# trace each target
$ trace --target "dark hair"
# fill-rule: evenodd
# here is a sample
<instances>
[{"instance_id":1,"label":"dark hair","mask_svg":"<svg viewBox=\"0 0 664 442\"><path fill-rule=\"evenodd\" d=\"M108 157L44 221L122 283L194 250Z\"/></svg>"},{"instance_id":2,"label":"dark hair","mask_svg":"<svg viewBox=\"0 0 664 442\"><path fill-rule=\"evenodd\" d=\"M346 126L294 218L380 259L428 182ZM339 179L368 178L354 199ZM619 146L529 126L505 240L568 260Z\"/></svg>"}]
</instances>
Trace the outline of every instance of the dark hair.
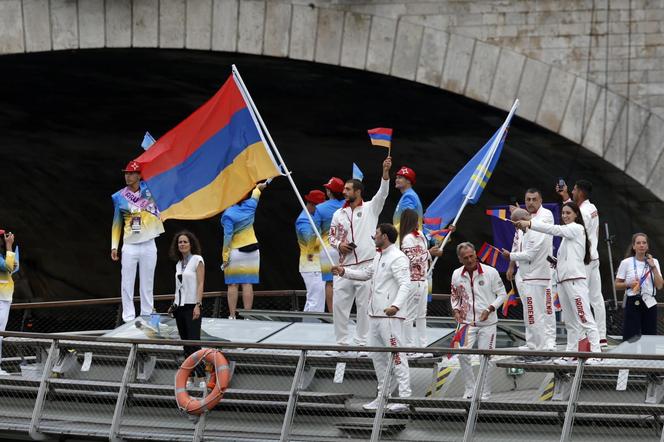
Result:
<instances>
[{"instance_id":1,"label":"dark hair","mask_svg":"<svg viewBox=\"0 0 664 442\"><path fill-rule=\"evenodd\" d=\"M634 246L636 239L640 236L645 237L646 240L649 244L649 240L647 234L639 232L632 235L632 238L626 252L625 257L627 258L633 256L635 256ZM647 249L646 253L649 251Z\"/></svg>"},{"instance_id":2,"label":"dark hair","mask_svg":"<svg viewBox=\"0 0 664 442\"><path fill-rule=\"evenodd\" d=\"M542 198L542 194L540 190L536 188L532 187L530 188L528 188L525 193L535 193L539 194L540 198Z\"/></svg>"},{"instance_id":3,"label":"dark hair","mask_svg":"<svg viewBox=\"0 0 664 442\"><path fill-rule=\"evenodd\" d=\"M592 184L589 180L581 179L576 181L575 185L577 189L582 191L587 199L590 198L592 191Z\"/></svg>"},{"instance_id":4,"label":"dark hair","mask_svg":"<svg viewBox=\"0 0 664 442\"><path fill-rule=\"evenodd\" d=\"M329 189L326 189L332 197L333 198L336 200L340 200L344 199L344 197L343 192L333 192Z\"/></svg>"},{"instance_id":5,"label":"dark hair","mask_svg":"<svg viewBox=\"0 0 664 442\"><path fill-rule=\"evenodd\" d=\"M348 183L352 184L353 190L356 191L358 190L362 192L364 191L364 186L362 182L362 181L355 179L349 179L345 182L348 184Z\"/></svg>"},{"instance_id":6,"label":"dark hair","mask_svg":"<svg viewBox=\"0 0 664 442\"><path fill-rule=\"evenodd\" d=\"M6 245L4 237L4 235L0 235L0 254L3 256L7 255L6 254Z\"/></svg>"},{"instance_id":7,"label":"dark hair","mask_svg":"<svg viewBox=\"0 0 664 442\"><path fill-rule=\"evenodd\" d=\"M570 201L563 204L563 207L569 207L576 215L575 222L583 227L584 234L585 238L585 254L583 260L584 264L589 264L591 259L590 256L590 243L587 232L583 217L577 204L571 201Z\"/></svg>"},{"instance_id":8,"label":"dark hair","mask_svg":"<svg viewBox=\"0 0 664 442\"><path fill-rule=\"evenodd\" d=\"M182 255L178 247L178 240L180 236L186 236L190 242L192 255L201 255L201 249L199 241L194 234L187 230L183 230L174 235L169 252L169 257L175 261L178 261L182 259Z\"/></svg>"},{"instance_id":9,"label":"dark hair","mask_svg":"<svg viewBox=\"0 0 664 442\"><path fill-rule=\"evenodd\" d=\"M410 208L404 210L400 218L399 231L399 235L400 241L403 241L406 235L418 229L419 223L419 217L416 211Z\"/></svg>"},{"instance_id":10,"label":"dark hair","mask_svg":"<svg viewBox=\"0 0 664 442\"><path fill-rule=\"evenodd\" d=\"M398 234L396 229L392 224L386 223L382 223L377 226L377 229L381 230L380 231L380 232L386 235L391 243L395 243L397 239Z\"/></svg>"}]
</instances>

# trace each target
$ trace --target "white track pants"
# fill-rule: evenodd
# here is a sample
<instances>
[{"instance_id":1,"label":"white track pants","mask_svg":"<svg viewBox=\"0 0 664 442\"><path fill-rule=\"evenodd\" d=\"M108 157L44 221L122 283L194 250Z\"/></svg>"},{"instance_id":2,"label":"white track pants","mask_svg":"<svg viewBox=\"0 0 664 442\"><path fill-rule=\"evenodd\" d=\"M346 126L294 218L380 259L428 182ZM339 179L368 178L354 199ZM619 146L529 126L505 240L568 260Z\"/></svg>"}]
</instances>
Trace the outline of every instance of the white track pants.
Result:
<instances>
[{"instance_id":1,"label":"white track pants","mask_svg":"<svg viewBox=\"0 0 664 442\"><path fill-rule=\"evenodd\" d=\"M531 350L536 350L536 340L533 334L533 327L528 326L529 321L528 314L528 307L527 309L528 302L527 295L528 289L526 285L521 278L519 273L517 273L514 279L520 299L522 307L525 330L526 346Z\"/></svg>"},{"instance_id":2,"label":"white track pants","mask_svg":"<svg viewBox=\"0 0 664 442\"><path fill-rule=\"evenodd\" d=\"M338 345L350 345L351 341L349 333L350 314L354 300L356 304L356 321L355 336L353 340L355 345L366 345L369 331L368 310L368 302L371 285L371 281L358 281L335 276L333 282L333 318L335 335ZM366 266L372 265L372 261L356 266L352 268L360 269Z\"/></svg>"},{"instance_id":3,"label":"white track pants","mask_svg":"<svg viewBox=\"0 0 664 442\"><path fill-rule=\"evenodd\" d=\"M122 315L124 322L132 321L136 315L135 308L133 300L134 294L136 271L138 265L140 289L140 315L150 315L153 310L153 290L154 276L157 260L157 249L154 239L137 244L123 244L121 260L122 267L121 274L122 279L121 288L123 310Z\"/></svg>"},{"instance_id":4,"label":"white track pants","mask_svg":"<svg viewBox=\"0 0 664 442\"><path fill-rule=\"evenodd\" d=\"M386 352L375 352L371 354L378 383L378 392L381 393L385 380L386 372L390 357L394 357L394 361L390 386L394 386L393 380L398 382L399 397L407 397L411 396L411 392L409 372L408 360L404 353L400 353L394 354ZM369 318L370 326L370 345L377 347L398 347L403 346L402 334L403 324L403 320L395 318L374 318Z\"/></svg>"},{"instance_id":5,"label":"white track pants","mask_svg":"<svg viewBox=\"0 0 664 442\"><path fill-rule=\"evenodd\" d=\"M5 331L8 320L11 305L11 301L0 300L0 331ZM0 335L0 361L2 358L2 338Z\"/></svg>"},{"instance_id":6,"label":"white track pants","mask_svg":"<svg viewBox=\"0 0 664 442\"><path fill-rule=\"evenodd\" d=\"M460 348L471 349L477 341L477 349L494 349L496 340L496 324L480 327L467 325L468 329L466 334L464 346ZM468 396L472 394L476 383L476 379L471 364L471 355L459 355L459 362L465 386L465 391L464 396ZM495 364L489 358L487 370L488 370L482 392L482 396L491 394L491 375Z\"/></svg>"},{"instance_id":7,"label":"white track pants","mask_svg":"<svg viewBox=\"0 0 664 442\"><path fill-rule=\"evenodd\" d=\"M598 331L600 336L600 340L606 339L606 314L604 298L602 292L600 271L599 270L599 260L593 260L586 267L586 271L588 284L589 300L597 326Z\"/></svg>"},{"instance_id":8,"label":"white track pants","mask_svg":"<svg viewBox=\"0 0 664 442\"><path fill-rule=\"evenodd\" d=\"M426 313L427 307L428 285L426 281L411 281L411 289L409 294L408 305L406 315L406 319L403 324L404 328L404 336L405 346L412 347L427 347L426 328Z\"/></svg>"},{"instance_id":9,"label":"white track pants","mask_svg":"<svg viewBox=\"0 0 664 442\"><path fill-rule=\"evenodd\" d=\"M553 300L550 286L533 284L528 282L522 282L522 288L525 294L521 299L526 301L523 304L525 325L527 330L526 334L530 339L527 343L528 347L535 350L556 350L556 324L555 311L553 307Z\"/></svg>"},{"instance_id":10,"label":"white track pants","mask_svg":"<svg viewBox=\"0 0 664 442\"><path fill-rule=\"evenodd\" d=\"M306 312L323 312L325 309L325 281L322 280L320 272L300 272L301 276L304 281L307 292L306 297L306 302L303 310Z\"/></svg>"},{"instance_id":11,"label":"white track pants","mask_svg":"<svg viewBox=\"0 0 664 442\"><path fill-rule=\"evenodd\" d=\"M587 337L590 343L591 351L600 353L599 334L591 309L588 297L588 287L586 279L580 279L561 282L558 283L558 289L559 297L563 311L565 314L565 323L567 331L567 351L578 351L578 341Z\"/></svg>"}]
</instances>

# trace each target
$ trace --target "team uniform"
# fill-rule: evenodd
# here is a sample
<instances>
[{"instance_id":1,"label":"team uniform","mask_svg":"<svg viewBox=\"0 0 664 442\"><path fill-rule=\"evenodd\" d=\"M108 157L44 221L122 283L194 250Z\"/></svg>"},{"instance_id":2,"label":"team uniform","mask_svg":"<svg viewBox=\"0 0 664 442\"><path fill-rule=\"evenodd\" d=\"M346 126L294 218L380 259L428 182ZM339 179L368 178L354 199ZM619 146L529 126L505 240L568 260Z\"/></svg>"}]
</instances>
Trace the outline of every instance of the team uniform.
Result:
<instances>
[{"instance_id":1,"label":"team uniform","mask_svg":"<svg viewBox=\"0 0 664 442\"><path fill-rule=\"evenodd\" d=\"M164 232L163 224L159 217L159 212L153 197L146 184L141 180L138 191L134 192L128 187L124 188L112 195L114 206L114 213L111 237L111 249L118 249L121 236L123 242L121 257L121 290L123 310L122 317L125 322L133 320L136 314L133 300L137 264L139 273L140 287L140 315L150 315L153 310L153 286L154 276L157 260L157 249L154 239Z\"/></svg>"},{"instance_id":2,"label":"team uniform","mask_svg":"<svg viewBox=\"0 0 664 442\"><path fill-rule=\"evenodd\" d=\"M347 269L362 270L369 267L376 253L375 245L372 239L389 190L389 180L381 180L380 188L372 200L363 202L354 209L347 203L334 214L330 228L330 245L339 251L339 245L343 242L356 244L356 248L347 254L340 254L339 264ZM367 306L371 285L366 281L356 281L334 277L333 316L336 340L339 345L347 345L351 343L348 331L353 300L356 302L357 320L354 340L356 345L366 345L369 328L367 312Z\"/></svg>"},{"instance_id":3,"label":"team uniform","mask_svg":"<svg viewBox=\"0 0 664 442\"><path fill-rule=\"evenodd\" d=\"M350 266L344 268L344 279L359 281L366 281L372 288L368 301L368 315L370 327L371 346L382 346L399 347L403 346L402 330L407 308L410 286L410 271L409 261L405 254L393 244L388 247L376 253L372 262L365 266ZM394 375L398 383L399 397L409 397L411 392L408 361L404 353L399 353L394 356ZM383 352L373 352L372 358L378 382L378 390L380 394L384 383L387 366L391 354ZM398 307L398 312L393 316L387 316L383 311L390 306Z\"/></svg>"},{"instance_id":4,"label":"team uniform","mask_svg":"<svg viewBox=\"0 0 664 442\"><path fill-rule=\"evenodd\" d=\"M623 340L627 340L635 335L657 335L657 308L655 298L656 292L653 269L648 266L645 260L640 262L633 256L622 260L615 277L624 280L628 288L625 290ZM636 294L631 288L634 281L641 281L640 289ZM658 260L654 259L655 266L659 274L661 274L660 267Z\"/></svg>"},{"instance_id":5,"label":"team uniform","mask_svg":"<svg viewBox=\"0 0 664 442\"><path fill-rule=\"evenodd\" d=\"M300 252L299 265L299 271L304 281L307 292L304 311L321 312L325 311L325 301L324 282L321 277L320 258L320 244L305 210L303 210L296 220L295 227Z\"/></svg>"},{"instance_id":6,"label":"team uniform","mask_svg":"<svg viewBox=\"0 0 664 442\"><path fill-rule=\"evenodd\" d=\"M419 197L415 191L411 188L408 188L402 195L395 209L392 223L399 232L400 220L401 216L404 210L409 209L415 210L418 215L418 229L422 231L423 219L423 208Z\"/></svg>"},{"instance_id":7,"label":"team uniform","mask_svg":"<svg viewBox=\"0 0 664 442\"><path fill-rule=\"evenodd\" d=\"M503 304L506 298L506 293L504 285L497 270L492 267L478 262L476 271L469 272L462 266L454 271L451 282L451 303L453 310L458 310L460 315L459 327L466 327L465 338L462 348L471 349L477 340L478 349L494 349L496 340L497 309ZM468 398L472 396L476 380L472 368L469 355L459 355L459 361L465 385L464 397ZM490 378L494 363L489 359L489 368L483 389L482 398L487 399L491 393L491 387ZM480 316L491 304L494 308L485 321L480 321Z\"/></svg>"},{"instance_id":8,"label":"team uniform","mask_svg":"<svg viewBox=\"0 0 664 442\"><path fill-rule=\"evenodd\" d=\"M255 284L259 282L260 253L253 226L257 207L261 192L257 187L252 192L251 197L232 206L225 211L221 218L221 223L224 233L222 253L222 259L226 265L224 269L225 284Z\"/></svg>"},{"instance_id":9,"label":"team uniform","mask_svg":"<svg viewBox=\"0 0 664 442\"><path fill-rule=\"evenodd\" d=\"M404 338L406 346L427 347L426 328L426 318L428 287L427 276L429 265L428 241L421 231L414 231L405 236L401 242L400 247L409 260L410 278L410 289L406 319L404 322Z\"/></svg>"},{"instance_id":10,"label":"team uniform","mask_svg":"<svg viewBox=\"0 0 664 442\"><path fill-rule=\"evenodd\" d=\"M13 297L14 285L12 274L17 265L16 254L11 251L7 251L4 257L0 255L0 331L5 331ZM0 335L0 361L2 358L2 338ZM0 373L4 372L0 367Z\"/></svg>"},{"instance_id":11,"label":"team uniform","mask_svg":"<svg viewBox=\"0 0 664 442\"><path fill-rule=\"evenodd\" d=\"M599 217L597 209L589 200L586 200L579 205L579 209L582 215L590 243L590 253L591 261L586 267L588 281L589 301L592 308L600 337L601 342L606 342L606 316L605 303L601 288L601 278L599 268L599 256L597 248L598 244L599 226Z\"/></svg>"},{"instance_id":12,"label":"team uniform","mask_svg":"<svg viewBox=\"0 0 664 442\"><path fill-rule=\"evenodd\" d=\"M338 264L339 256L338 251L334 248L330 246L330 228L334 213L342 207L344 203L344 199L338 200L333 198L317 205L313 217L315 223L319 226L324 246L335 262L331 263L321 248L320 259L320 266L321 276L323 281L333 281L333 276L331 272L331 267Z\"/></svg>"},{"instance_id":13,"label":"team uniform","mask_svg":"<svg viewBox=\"0 0 664 442\"><path fill-rule=\"evenodd\" d=\"M577 223L562 225L555 225L546 223L534 218L531 222L531 229L536 231L563 238L557 253L557 264L556 268L558 293L562 308L565 313L567 333L567 351L578 351L578 343L584 333L590 341L591 351L600 352L599 333L589 303L587 277L584 262L586 234L583 226Z\"/></svg>"},{"instance_id":14,"label":"team uniform","mask_svg":"<svg viewBox=\"0 0 664 442\"><path fill-rule=\"evenodd\" d=\"M536 350L556 350L556 321L551 288L551 267L546 257L552 255L553 243L551 236L530 229L524 233L517 229L519 240L510 253L510 260L515 262L518 267L517 287L522 301L526 331L526 343L529 349ZM532 219L537 219L544 223L553 224L554 220L553 215L550 210L540 206L538 211L532 215Z\"/></svg>"}]
</instances>

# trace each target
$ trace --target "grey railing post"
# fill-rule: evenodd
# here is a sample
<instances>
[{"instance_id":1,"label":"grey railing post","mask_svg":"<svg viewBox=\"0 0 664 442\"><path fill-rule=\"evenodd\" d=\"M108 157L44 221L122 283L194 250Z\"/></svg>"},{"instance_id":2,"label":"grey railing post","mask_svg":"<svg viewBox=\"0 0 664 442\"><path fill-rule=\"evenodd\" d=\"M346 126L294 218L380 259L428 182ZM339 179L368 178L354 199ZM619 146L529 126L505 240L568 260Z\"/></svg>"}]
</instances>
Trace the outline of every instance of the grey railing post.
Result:
<instances>
[{"instance_id":1,"label":"grey railing post","mask_svg":"<svg viewBox=\"0 0 664 442\"><path fill-rule=\"evenodd\" d=\"M124 413L128 391L128 385L132 375L137 352L137 344L132 344L126 363L117 398L111 425L109 437L109 441L115 442L123 440L119 436L121 420Z\"/></svg>"},{"instance_id":2,"label":"grey railing post","mask_svg":"<svg viewBox=\"0 0 664 442\"><path fill-rule=\"evenodd\" d=\"M41 440L46 439L46 436L38 432L39 423L42 414L47 391L48 391L48 382L52 368L57 358L58 352L58 340L53 340L49 349L47 358L45 362L37 395L29 429L29 435L34 440Z\"/></svg>"},{"instance_id":3,"label":"grey railing post","mask_svg":"<svg viewBox=\"0 0 664 442\"><path fill-rule=\"evenodd\" d=\"M293 379L286 411L283 422L281 431L280 442L284 442L289 440L290 435L298 398L301 387L301 382L304 371L306 361L307 351L302 349L298 362Z\"/></svg>"},{"instance_id":4,"label":"grey railing post","mask_svg":"<svg viewBox=\"0 0 664 442\"><path fill-rule=\"evenodd\" d=\"M485 380L487 376L488 368L489 355L480 355L480 364L477 381L475 385L471 406L468 414L464 436L463 441L465 442L469 442L473 440L475 434L479 405L484 386Z\"/></svg>"},{"instance_id":5,"label":"grey railing post","mask_svg":"<svg viewBox=\"0 0 664 442\"><path fill-rule=\"evenodd\" d=\"M391 375L394 365L394 360L397 354L398 353L390 353L382 387L380 393L378 406L374 420L372 430L370 441L372 442L376 442L380 439L382 422L384 415L384 410L387 398L391 392Z\"/></svg>"},{"instance_id":6,"label":"grey railing post","mask_svg":"<svg viewBox=\"0 0 664 442\"><path fill-rule=\"evenodd\" d=\"M567 409L565 415L564 423L560 440L562 442L568 442L570 439L574 420L574 416L576 411L579 393L583 374L585 359L579 358L569 397Z\"/></svg>"}]
</instances>

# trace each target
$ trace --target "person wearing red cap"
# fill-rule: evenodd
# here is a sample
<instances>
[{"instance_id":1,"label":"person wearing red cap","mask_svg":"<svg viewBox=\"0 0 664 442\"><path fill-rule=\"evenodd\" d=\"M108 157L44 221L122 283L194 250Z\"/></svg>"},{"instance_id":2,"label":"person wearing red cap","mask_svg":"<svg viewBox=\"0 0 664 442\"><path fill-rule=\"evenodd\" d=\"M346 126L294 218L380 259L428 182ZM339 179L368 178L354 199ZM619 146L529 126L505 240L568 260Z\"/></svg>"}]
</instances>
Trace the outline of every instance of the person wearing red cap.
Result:
<instances>
[{"instance_id":1,"label":"person wearing red cap","mask_svg":"<svg viewBox=\"0 0 664 442\"><path fill-rule=\"evenodd\" d=\"M418 230L422 230L423 208L419 197L412 187L416 184L416 175L413 169L403 165L396 173L395 186L401 193L402 195L396 207L393 217L393 224L398 231L401 217L404 210L408 209L412 209L416 211L418 215Z\"/></svg>"},{"instance_id":2,"label":"person wearing red cap","mask_svg":"<svg viewBox=\"0 0 664 442\"><path fill-rule=\"evenodd\" d=\"M146 184L141 179L141 164L135 161L130 161L123 171L126 183L126 187L112 195L114 206L114 213L111 236L111 257L113 261L121 260L121 273L122 277L121 290L123 310L122 315L124 322L135 320L136 313L133 299L137 264L139 269L140 293L140 314L144 316L153 313L153 284L157 258L157 249L154 239L165 231L154 199ZM121 237L123 242L121 258L118 254L118 249Z\"/></svg>"},{"instance_id":3,"label":"person wearing red cap","mask_svg":"<svg viewBox=\"0 0 664 442\"><path fill-rule=\"evenodd\" d=\"M327 201L317 205L313 216L315 223L319 226L321 235L325 247L332 258L333 262L330 262L325 253L321 250L320 257L321 273L322 279L325 283L325 296L327 307L329 312L333 312L333 276L331 270L332 266L337 265L339 258L337 250L330 246L329 237L330 227L334 213L343 206L344 200L343 192L344 186L344 182L341 178L335 177L331 177L329 181L323 185L326 190Z\"/></svg>"},{"instance_id":4,"label":"person wearing red cap","mask_svg":"<svg viewBox=\"0 0 664 442\"><path fill-rule=\"evenodd\" d=\"M308 214L312 216L317 206L325 201L325 194L319 190L313 190L303 197L306 202L306 212L304 209L296 220L295 227L298 243L300 249L299 270L304 281L307 292L304 311L319 312L323 312L325 308L324 283L321 277L321 271L319 255L320 251L320 243L311 224Z\"/></svg>"}]
</instances>

